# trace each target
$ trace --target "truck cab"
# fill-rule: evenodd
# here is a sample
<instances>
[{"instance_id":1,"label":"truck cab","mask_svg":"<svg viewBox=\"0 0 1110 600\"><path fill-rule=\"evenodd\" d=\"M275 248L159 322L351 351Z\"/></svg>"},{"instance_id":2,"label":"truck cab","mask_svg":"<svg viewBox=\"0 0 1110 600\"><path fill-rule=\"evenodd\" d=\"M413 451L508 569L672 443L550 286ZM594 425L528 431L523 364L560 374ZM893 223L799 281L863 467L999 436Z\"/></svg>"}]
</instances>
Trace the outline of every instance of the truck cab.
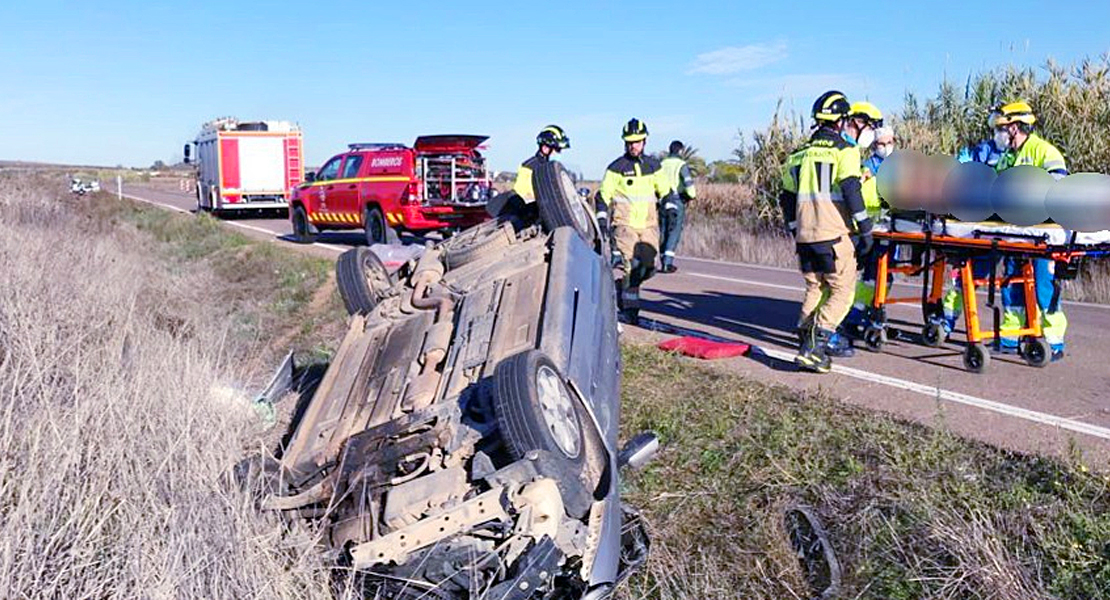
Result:
<instances>
[{"instance_id":1,"label":"truck cab","mask_svg":"<svg viewBox=\"0 0 1110 600\"><path fill-rule=\"evenodd\" d=\"M488 217L485 208L493 189L481 146L489 137L476 135L432 135L418 137L412 146L395 143L350 143L347 151L333 156L316 173L309 173L306 182L293 189L290 212L294 237L301 242L311 241L316 233L325 230L364 229L369 244L390 243L401 231L421 232L463 229L482 222Z\"/></svg>"}]
</instances>

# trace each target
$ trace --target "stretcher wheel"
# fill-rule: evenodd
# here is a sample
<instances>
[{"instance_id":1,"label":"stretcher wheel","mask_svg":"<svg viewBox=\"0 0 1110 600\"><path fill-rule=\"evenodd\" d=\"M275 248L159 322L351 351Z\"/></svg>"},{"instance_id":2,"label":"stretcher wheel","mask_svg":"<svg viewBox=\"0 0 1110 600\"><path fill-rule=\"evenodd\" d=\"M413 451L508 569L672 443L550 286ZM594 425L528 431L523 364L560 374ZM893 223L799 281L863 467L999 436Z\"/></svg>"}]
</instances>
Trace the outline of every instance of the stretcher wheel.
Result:
<instances>
[{"instance_id":1,"label":"stretcher wheel","mask_svg":"<svg viewBox=\"0 0 1110 600\"><path fill-rule=\"evenodd\" d=\"M922 339L924 344L929 347L936 348L943 345L945 336L942 325L938 323L927 323L922 330Z\"/></svg>"},{"instance_id":2,"label":"stretcher wheel","mask_svg":"<svg viewBox=\"0 0 1110 600\"><path fill-rule=\"evenodd\" d=\"M881 351L882 347L887 341L887 334L885 328L876 326L870 326L865 329L863 336L863 341L868 349L876 352Z\"/></svg>"},{"instance_id":3,"label":"stretcher wheel","mask_svg":"<svg viewBox=\"0 0 1110 600\"><path fill-rule=\"evenodd\" d=\"M984 373L990 364L990 355L985 346L982 344L969 344L963 355L963 364L967 370L976 373Z\"/></svg>"},{"instance_id":4,"label":"stretcher wheel","mask_svg":"<svg viewBox=\"0 0 1110 600\"><path fill-rule=\"evenodd\" d=\"M1021 350L1021 354L1028 365L1039 368L1043 368L1050 362L1051 356L1051 346L1042 338L1028 338L1023 344Z\"/></svg>"}]
</instances>

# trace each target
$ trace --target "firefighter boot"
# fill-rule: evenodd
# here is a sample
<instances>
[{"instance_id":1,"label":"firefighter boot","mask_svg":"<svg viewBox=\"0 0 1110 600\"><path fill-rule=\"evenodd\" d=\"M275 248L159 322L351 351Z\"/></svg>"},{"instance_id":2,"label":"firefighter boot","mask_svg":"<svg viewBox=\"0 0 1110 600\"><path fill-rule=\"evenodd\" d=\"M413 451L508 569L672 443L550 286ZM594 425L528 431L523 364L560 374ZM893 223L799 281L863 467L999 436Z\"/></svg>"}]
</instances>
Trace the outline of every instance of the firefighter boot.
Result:
<instances>
[{"instance_id":1,"label":"firefighter boot","mask_svg":"<svg viewBox=\"0 0 1110 600\"><path fill-rule=\"evenodd\" d=\"M818 373L828 373L831 369L831 361L826 351L828 344L833 332L828 330L812 327L808 332L799 349L799 353L794 361L800 368Z\"/></svg>"},{"instance_id":2,"label":"firefighter boot","mask_svg":"<svg viewBox=\"0 0 1110 600\"><path fill-rule=\"evenodd\" d=\"M620 321L626 323L633 325L637 324L638 320L639 306L639 292L638 288L634 288L629 285L629 280L627 277L617 281L618 316Z\"/></svg>"},{"instance_id":3,"label":"firefighter boot","mask_svg":"<svg viewBox=\"0 0 1110 600\"><path fill-rule=\"evenodd\" d=\"M826 345L826 353L829 357L848 358L855 356L855 352L850 338L838 328L830 337Z\"/></svg>"}]
</instances>

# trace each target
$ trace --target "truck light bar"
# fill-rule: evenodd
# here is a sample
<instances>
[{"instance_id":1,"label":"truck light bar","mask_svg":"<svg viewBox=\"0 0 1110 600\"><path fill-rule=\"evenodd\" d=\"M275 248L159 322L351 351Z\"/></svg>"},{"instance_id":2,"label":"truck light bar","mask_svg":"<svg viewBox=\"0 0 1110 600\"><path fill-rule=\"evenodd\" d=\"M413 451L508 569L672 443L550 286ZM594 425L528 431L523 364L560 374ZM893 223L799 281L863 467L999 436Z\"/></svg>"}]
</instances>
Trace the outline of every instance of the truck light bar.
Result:
<instances>
[{"instance_id":1,"label":"truck light bar","mask_svg":"<svg viewBox=\"0 0 1110 600\"><path fill-rule=\"evenodd\" d=\"M397 143L352 143L347 145L350 150L379 149L406 148L403 144Z\"/></svg>"}]
</instances>

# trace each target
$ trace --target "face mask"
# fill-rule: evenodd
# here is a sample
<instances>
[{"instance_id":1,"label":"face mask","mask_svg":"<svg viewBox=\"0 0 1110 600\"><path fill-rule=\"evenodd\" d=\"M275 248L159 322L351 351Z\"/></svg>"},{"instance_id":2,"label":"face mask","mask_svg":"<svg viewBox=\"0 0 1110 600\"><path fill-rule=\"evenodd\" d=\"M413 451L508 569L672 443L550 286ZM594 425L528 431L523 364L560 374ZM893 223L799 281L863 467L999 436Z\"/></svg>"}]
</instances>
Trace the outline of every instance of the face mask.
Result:
<instances>
[{"instance_id":1,"label":"face mask","mask_svg":"<svg viewBox=\"0 0 1110 600\"><path fill-rule=\"evenodd\" d=\"M892 154L894 149L892 144L886 144L884 145L879 145L875 147L875 154L882 158L888 158Z\"/></svg>"},{"instance_id":2,"label":"face mask","mask_svg":"<svg viewBox=\"0 0 1110 600\"><path fill-rule=\"evenodd\" d=\"M875 132L871 129L865 129L860 135L857 141L858 146L865 149L871 147L875 140Z\"/></svg>"},{"instance_id":3,"label":"face mask","mask_svg":"<svg viewBox=\"0 0 1110 600\"><path fill-rule=\"evenodd\" d=\"M994 133L993 140L996 146L1001 150L1006 150L1010 148L1011 141L1009 133L1004 130L996 130Z\"/></svg>"}]
</instances>

